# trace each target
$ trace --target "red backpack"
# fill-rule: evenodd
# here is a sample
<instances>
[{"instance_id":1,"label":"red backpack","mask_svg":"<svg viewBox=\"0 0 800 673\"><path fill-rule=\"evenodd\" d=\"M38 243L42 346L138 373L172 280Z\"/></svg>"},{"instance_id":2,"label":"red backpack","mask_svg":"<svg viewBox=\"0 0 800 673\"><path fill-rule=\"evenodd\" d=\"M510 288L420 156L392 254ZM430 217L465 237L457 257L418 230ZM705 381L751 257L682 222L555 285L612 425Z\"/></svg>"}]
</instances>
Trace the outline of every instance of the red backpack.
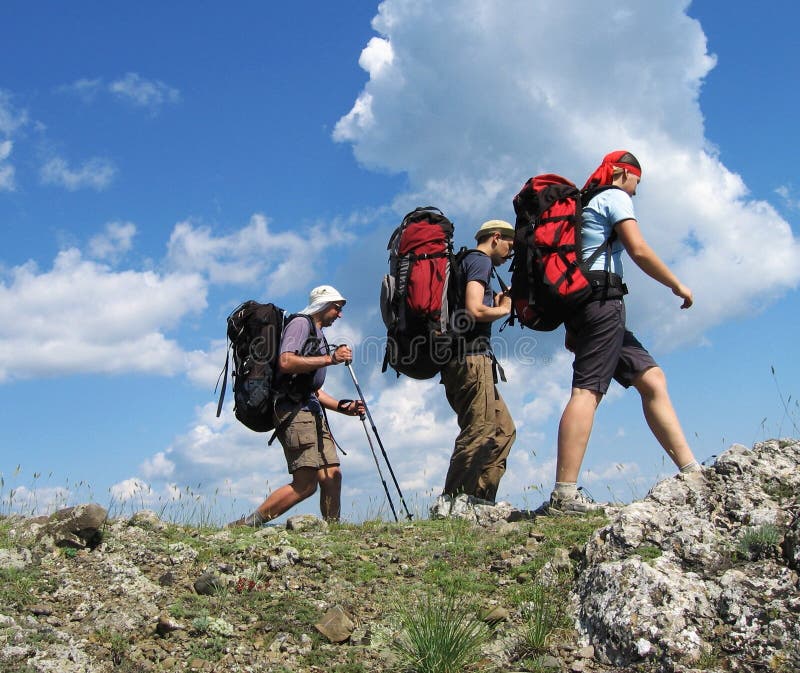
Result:
<instances>
[{"instance_id":1,"label":"red backpack","mask_svg":"<svg viewBox=\"0 0 800 673\"><path fill-rule=\"evenodd\" d=\"M432 378L451 357L452 333L450 326L450 279L454 263L453 244L454 225L438 208L427 206L417 208L406 215L389 240L389 274L384 277L380 300L382 316L387 329L387 345L382 372L390 366L398 373L418 379Z\"/></svg>"},{"instance_id":2,"label":"red backpack","mask_svg":"<svg viewBox=\"0 0 800 673\"><path fill-rule=\"evenodd\" d=\"M569 180L554 174L544 174L530 178L512 200L516 215L514 253L511 290L514 312L523 326L542 331L553 331L576 309L590 299L597 286L587 278L587 271L598 257L609 248L616 235L612 234L586 261L582 259L581 229L583 204L606 187L583 193Z\"/></svg>"}]
</instances>

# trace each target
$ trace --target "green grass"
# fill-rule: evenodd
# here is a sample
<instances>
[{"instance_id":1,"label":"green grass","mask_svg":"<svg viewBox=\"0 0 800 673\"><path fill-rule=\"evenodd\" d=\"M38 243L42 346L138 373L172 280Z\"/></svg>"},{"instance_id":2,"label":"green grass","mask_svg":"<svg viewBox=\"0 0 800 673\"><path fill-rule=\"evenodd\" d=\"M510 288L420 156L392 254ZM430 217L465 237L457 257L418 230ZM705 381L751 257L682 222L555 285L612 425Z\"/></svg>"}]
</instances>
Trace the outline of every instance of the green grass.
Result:
<instances>
[{"instance_id":1,"label":"green grass","mask_svg":"<svg viewBox=\"0 0 800 673\"><path fill-rule=\"evenodd\" d=\"M522 631L522 635L519 648L524 658L546 653L551 635L562 625L561 620L563 613L555 597L544 587L540 585L533 585L531 599L527 604L526 619Z\"/></svg>"},{"instance_id":2,"label":"green grass","mask_svg":"<svg viewBox=\"0 0 800 673\"><path fill-rule=\"evenodd\" d=\"M416 673L460 673L479 659L482 645L488 640L490 633L488 626L477 620L464 604L464 596L451 595L443 598L428 595L416 605L398 609L401 631L399 637L390 646L407 669Z\"/></svg>"},{"instance_id":3,"label":"green grass","mask_svg":"<svg viewBox=\"0 0 800 673\"><path fill-rule=\"evenodd\" d=\"M648 545L643 545L633 550L633 554L639 556L645 561L651 561L661 556L663 552L659 547Z\"/></svg>"},{"instance_id":4,"label":"green grass","mask_svg":"<svg viewBox=\"0 0 800 673\"><path fill-rule=\"evenodd\" d=\"M0 606L14 607L19 610L23 610L34 603L36 599L36 593L41 589L42 579L40 571L35 567L30 566L22 569L10 568L0 569Z\"/></svg>"},{"instance_id":5,"label":"green grass","mask_svg":"<svg viewBox=\"0 0 800 673\"><path fill-rule=\"evenodd\" d=\"M780 541L781 535L777 527L771 524L766 524L762 526L744 529L740 537L736 549L737 553L740 557L751 560L756 560L767 557L772 554L775 547Z\"/></svg>"}]
</instances>

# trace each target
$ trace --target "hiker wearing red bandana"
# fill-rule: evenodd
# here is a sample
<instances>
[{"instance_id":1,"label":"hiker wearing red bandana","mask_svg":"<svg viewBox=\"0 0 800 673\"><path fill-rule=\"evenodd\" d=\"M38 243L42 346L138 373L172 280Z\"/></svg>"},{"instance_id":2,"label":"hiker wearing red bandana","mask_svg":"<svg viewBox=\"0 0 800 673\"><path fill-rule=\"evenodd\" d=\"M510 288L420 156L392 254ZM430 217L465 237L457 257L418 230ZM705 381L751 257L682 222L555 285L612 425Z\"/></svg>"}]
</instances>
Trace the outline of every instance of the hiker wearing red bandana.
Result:
<instances>
[{"instance_id":1,"label":"hiker wearing red bandana","mask_svg":"<svg viewBox=\"0 0 800 673\"><path fill-rule=\"evenodd\" d=\"M582 235L583 259L589 259L592 253L610 239L611 243L596 260L587 274L597 288L591 299L566 321L566 347L575 354L571 395L559 424L557 465L555 487L545 508L557 512L581 513L602 509L578 489L577 480L590 435L596 410L613 378L626 388L633 386L640 393L645 418L654 435L681 472L697 472L701 469L688 445L668 393L665 375L649 353L626 327L623 296L627 290L623 282L622 252L626 251L633 261L647 274L670 289L682 300L681 309L688 309L693 303L692 291L682 283L646 242L639 228L632 202L642 175L641 167L635 156L623 150L609 153L584 186Z\"/></svg>"}]
</instances>

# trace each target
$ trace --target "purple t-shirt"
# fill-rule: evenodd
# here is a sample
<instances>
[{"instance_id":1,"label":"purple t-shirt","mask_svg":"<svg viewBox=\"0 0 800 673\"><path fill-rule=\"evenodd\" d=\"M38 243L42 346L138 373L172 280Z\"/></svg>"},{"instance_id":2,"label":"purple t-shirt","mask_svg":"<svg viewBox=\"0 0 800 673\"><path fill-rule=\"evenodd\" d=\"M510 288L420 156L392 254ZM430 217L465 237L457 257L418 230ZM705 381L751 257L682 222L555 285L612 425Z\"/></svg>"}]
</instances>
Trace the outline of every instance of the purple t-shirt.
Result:
<instances>
[{"instance_id":1,"label":"purple t-shirt","mask_svg":"<svg viewBox=\"0 0 800 673\"><path fill-rule=\"evenodd\" d=\"M327 355L326 343L321 330L314 327L314 336L319 340L319 347L309 352L304 352L310 332L310 321L302 315L294 318L284 328L280 349L280 353L288 352L307 356L312 355ZM314 371L311 388L315 391L319 390L325 382L326 367L321 367ZM279 379L290 376L281 370L280 364L278 364L278 373Z\"/></svg>"}]
</instances>

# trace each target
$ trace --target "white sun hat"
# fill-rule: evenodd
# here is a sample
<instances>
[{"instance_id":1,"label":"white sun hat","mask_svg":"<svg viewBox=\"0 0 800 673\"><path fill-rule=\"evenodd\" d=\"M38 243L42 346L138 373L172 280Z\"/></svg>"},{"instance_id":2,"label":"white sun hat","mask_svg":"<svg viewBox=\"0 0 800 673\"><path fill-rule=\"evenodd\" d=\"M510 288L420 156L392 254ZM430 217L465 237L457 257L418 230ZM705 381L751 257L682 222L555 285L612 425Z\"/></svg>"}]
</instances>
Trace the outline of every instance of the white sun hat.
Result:
<instances>
[{"instance_id":1,"label":"white sun hat","mask_svg":"<svg viewBox=\"0 0 800 673\"><path fill-rule=\"evenodd\" d=\"M328 304L336 302L346 303L346 299L333 287L329 285L324 285L313 288L309 294L308 305L299 312L308 315L312 315L326 308Z\"/></svg>"}]
</instances>

